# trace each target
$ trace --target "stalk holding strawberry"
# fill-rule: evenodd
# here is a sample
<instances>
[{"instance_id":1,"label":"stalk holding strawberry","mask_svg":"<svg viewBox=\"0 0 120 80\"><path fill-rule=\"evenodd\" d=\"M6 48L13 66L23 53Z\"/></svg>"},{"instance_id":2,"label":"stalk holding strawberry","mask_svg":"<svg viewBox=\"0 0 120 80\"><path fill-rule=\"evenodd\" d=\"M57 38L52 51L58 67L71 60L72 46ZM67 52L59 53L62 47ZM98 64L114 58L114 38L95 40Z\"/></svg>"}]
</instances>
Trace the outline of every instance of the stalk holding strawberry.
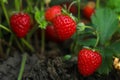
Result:
<instances>
[{"instance_id":1,"label":"stalk holding strawberry","mask_svg":"<svg viewBox=\"0 0 120 80\"><path fill-rule=\"evenodd\" d=\"M30 16L26 13L16 13L18 14L13 14L10 19L10 23L12 31L14 32L17 37L21 38L25 37L29 30L31 26L31 21Z\"/></svg>"}]
</instances>

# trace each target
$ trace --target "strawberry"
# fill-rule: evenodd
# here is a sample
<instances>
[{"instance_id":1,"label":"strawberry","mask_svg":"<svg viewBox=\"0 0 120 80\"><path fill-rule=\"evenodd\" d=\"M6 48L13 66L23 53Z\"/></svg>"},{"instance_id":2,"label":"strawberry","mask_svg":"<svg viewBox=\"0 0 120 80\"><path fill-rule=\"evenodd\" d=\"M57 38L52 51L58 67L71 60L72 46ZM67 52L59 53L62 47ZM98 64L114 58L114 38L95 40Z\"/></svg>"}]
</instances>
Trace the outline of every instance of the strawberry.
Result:
<instances>
[{"instance_id":1,"label":"strawberry","mask_svg":"<svg viewBox=\"0 0 120 80\"><path fill-rule=\"evenodd\" d=\"M12 31L14 32L17 37L21 38L25 37L29 30L31 26L31 21L30 16L26 13L16 13L18 14L13 14L10 19L10 23Z\"/></svg>"},{"instance_id":2,"label":"strawberry","mask_svg":"<svg viewBox=\"0 0 120 80\"><path fill-rule=\"evenodd\" d=\"M70 17L66 15L58 15L60 16L56 16L53 20L53 23L55 31L59 39L62 41L69 39L76 31L76 22Z\"/></svg>"},{"instance_id":3,"label":"strawberry","mask_svg":"<svg viewBox=\"0 0 120 80\"><path fill-rule=\"evenodd\" d=\"M46 35L47 39L48 39L55 42L60 42L60 41L54 29L54 26L52 25L48 25L46 28Z\"/></svg>"},{"instance_id":4,"label":"strawberry","mask_svg":"<svg viewBox=\"0 0 120 80\"><path fill-rule=\"evenodd\" d=\"M58 15L62 14L61 13L61 8L62 10L61 6L57 5L56 5L54 6L53 6L47 9L45 13L45 19L48 21L52 21L52 19Z\"/></svg>"},{"instance_id":5,"label":"strawberry","mask_svg":"<svg viewBox=\"0 0 120 80\"><path fill-rule=\"evenodd\" d=\"M86 48L84 48L79 52L78 57L78 69L80 73L84 76L88 76L93 74L100 66L102 62L102 56L99 54L100 53Z\"/></svg>"},{"instance_id":6,"label":"strawberry","mask_svg":"<svg viewBox=\"0 0 120 80\"><path fill-rule=\"evenodd\" d=\"M90 19L95 10L93 10L95 9L89 6L85 6L83 10L83 12L84 16L88 19Z\"/></svg>"}]
</instances>

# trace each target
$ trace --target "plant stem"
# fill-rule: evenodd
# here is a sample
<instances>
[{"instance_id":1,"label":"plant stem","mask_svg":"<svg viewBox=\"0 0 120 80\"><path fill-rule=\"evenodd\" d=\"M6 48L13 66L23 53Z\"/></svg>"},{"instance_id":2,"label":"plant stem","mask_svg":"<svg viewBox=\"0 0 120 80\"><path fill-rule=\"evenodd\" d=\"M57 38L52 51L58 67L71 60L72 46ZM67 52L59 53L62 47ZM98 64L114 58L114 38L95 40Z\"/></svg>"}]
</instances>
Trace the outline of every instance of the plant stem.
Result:
<instances>
[{"instance_id":1,"label":"plant stem","mask_svg":"<svg viewBox=\"0 0 120 80\"><path fill-rule=\"evenodd\" d=\"M0 58L5 58L5 55L3 51L2 42L0 42ZM0 29L0 31L1 31L1 30Z\"/></svg>"},{"instance_id":2,"label":"plant stem","mask_svg":"<svg viewBox=\"0 0 120 80\"><path fill-rule=\"evenodd\" d=\"M74 1L69 5L68 10L69 12L71 7L71 6L77 2L75 1Z\"/></svg>"},{"instance_id":3,"label":"plant stem","mask_svg":"<svg viewBox=\"0 0 120 80\"><path fill-rule=\"evenodd\" d=\"M24 50L16 37L15 36L15 40L19 48L22 53L24 52Z\"/></svg>"},{"instance_id":4,"label":"plant stem","mask_svg":"<svg viewBox=\"0 0 120 80\"><path fill-rule=\"evenodd\" d=\"M10 28L10 23L7 11L5 6L3 2L4 1L1 1L1 5L6 18L7 22ZM10 30L5 27L1 25L0 26L1 27L9 32L12 32ZM9 45L12 45L12 39L13 33L10 38ZM9 54L10 50L10 48L7 49L7 54Z\"/></svg>"},{"instance_id":5,"label":"plant stem","mask_svg":"<svg viewBox=\"0 0 120 80\"><path fill-rule=\"evenodd\" d=\"M30 38L32 37L33 33L34 33L38 30L39 26L38 28L35 24L34 26L30 32L29 32L27 36L27 40L30 44Z\"/></svg>"},{"instance_id":6,"label":"plant stem","mask_svg":"<svg viewBox=\"0 0 120 80\"><path fill-rule=\"evenodd\" d=\"M20 11L22 11L23 7L22 0L20 0Z\"/></svg>"},{"instance_id":7,"label":"plant stem","mask_svg":"<svg viewBox=\"0 0 120 80\"><path fill-rule=\"evenodd\" d=\"M78 23L80 20L80 0L77 0L78 4L77 3L78 9Z\"/></svg>"},{"instance_id":8,"label":"plant stem","mask_svg":"<svg viewBox=\"0 0 120 80\"><path fill-rule=\"evenodd\" d=\"M21 40L33 53L35 51L33 47L23 38Z\"/></svg>"},{"instance_id":9,"label":"plant stem","mask_svg":"<svg viewBox=\"0 0 120 80\"><path fill-rule=\"evenodd\" d=\"M2 47L2 43L0 42L0 56L2 56L3 55L3 47ZM0 28L0 38L2 37L2 32L1 32L1 28ZM0 24L1 24L1 14L0 14ZM0 12L1 13L1 12Z\"/></svg>"},{"instance_id":10,"label":"plant stem","mask_svg":"<svg viewBox=\"0 0 120 80\"><path fill-rule=\"evenodd\" d=\"M44 54L45 46L45 31L46 30L42 29L41 36L41 54L43 55Z\"/></svg>"},{"instance_id":11,"label":"plant stem","mask_svg":"<svg viewBox=\"0 0 120 80\"><path fill-rule=\"evenodd\" d=\"M100 0L96 0L96 8L98 9L100 6Z\"/></svg>"},{"instance_id":12,"label":"plant stem","mask_svg":"<svg viewBox=\"0 0 120 80\"><path fill-rule=\"evenodd\" d=\"M11 33L11 30L4 26L0 24L0 28L1 28L5 30L6 30L6 31Z\"/></svg>"},{"instance_id":13,"label":"plant stem","mask_svg":"<svg viewBox=\"0 0 120 80\"><path fill-rule=\"evenodd\" d=\"M3 57L3 52L2 43L0 41L0 57Z\"/></svg>"},{"instance_id":14,"label":"plant stem","mask_svg":"<svg viewBox=\"0 0 120 80\"><path fill-rule=\"evenodd\" d=\"M76 53L76 49L78 46L77 47L78 41L78 31L76 29L76 33L74 41L72 45L72 52L75 53ZM78 23L80 20L80 0L77 0L78 5L77 3L78 9Z\"/></svg>"},{"instance_id":15,"label":"plant stem","mask_svg":"<svg viewBox=\"0 0 120 80\"><path fill-rule=\"evenodd\" d=\"M10 38L9 44L11 47L13 40L14 36L12 34ZM6 54L9 55L10 49L12 48L8 48Z\"/></svg>"},{"instance_id":16,"label":"plant stem","mask_svg":"<svg viewBox=\"0 0 120 80\"><path fill-rule=\"evenodd\" d=\"M24 70L27 59L27 54L25 52L22 57L22 61L20 71L18 77L18 79L16 80L22 80L22 77Z\"/></svg>"},{"instance_id":17,"label":"plant stem","mask_svg":"<svg viewBox=\"0 0 120 80\"><path fill-rule=\"evenodd\" d=\"M43 56L44 55L45 47L45 29L42 29L41 34L41 55ZM44 1L42 0L43 1L39 3L41 4L40 7L41 9L39 10L44 11Z\"/></svg>"},{"instance_id":18,"label":"plant stem","mask_svg":"<svg viewBox=\"0 0 120 80\"><path fill-rule=\"evenodd\" d=\"M15 2L15 7L17 11L20 11L22 6L22 0L15 0L14 4Z\"/></svg>"},{"instance_id":19,"label":"plant stem","mask_svg":"<svg viewBox=\"0 0 120 80\"><path fill-rule=\"evenodd\" d=\"M7 11L5 6L3 2L4 1L1 1L1 5L6 18L8 25L9 25L10 21L9 23L9 19Z\"/></svg>"},{"instance_id":20,"label":"plant stem","mask_svg":"<svg viewBox=\"0 0 120 80\"><path fill-rule=\"evenodd\" d=\"M100 37L99 39L99 35L97 31L96 33L97 34L97 38L96 42L94 46L95 49L97 45L98 45Z\"/></svg>"}]
</instances>

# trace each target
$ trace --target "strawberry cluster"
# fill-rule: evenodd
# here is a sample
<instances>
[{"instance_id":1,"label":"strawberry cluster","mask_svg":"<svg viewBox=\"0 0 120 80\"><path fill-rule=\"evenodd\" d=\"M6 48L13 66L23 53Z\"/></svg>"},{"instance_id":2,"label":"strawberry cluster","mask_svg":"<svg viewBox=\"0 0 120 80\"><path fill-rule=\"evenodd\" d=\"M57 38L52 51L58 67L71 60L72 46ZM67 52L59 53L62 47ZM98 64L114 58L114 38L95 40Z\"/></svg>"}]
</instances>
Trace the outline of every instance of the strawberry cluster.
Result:
<instances>
[{"instance_id":1,"label":"strawberry cluster","mask_svg":"<svg viewBox=\"0 0 120 80\"><path fill-rule=\"evenodd\" d=\"M57 5L55 6L53 6L47 9L45 13L45 16L46 20L52 23L52 25L48 25L46 29L46 34L54 41L58 41L56 42L60 41L63 41L69 39L76 31L76 23L70 16L63 14L62 14L61 10L62 10L61 6Z\"/></svg>"}]
</instances>

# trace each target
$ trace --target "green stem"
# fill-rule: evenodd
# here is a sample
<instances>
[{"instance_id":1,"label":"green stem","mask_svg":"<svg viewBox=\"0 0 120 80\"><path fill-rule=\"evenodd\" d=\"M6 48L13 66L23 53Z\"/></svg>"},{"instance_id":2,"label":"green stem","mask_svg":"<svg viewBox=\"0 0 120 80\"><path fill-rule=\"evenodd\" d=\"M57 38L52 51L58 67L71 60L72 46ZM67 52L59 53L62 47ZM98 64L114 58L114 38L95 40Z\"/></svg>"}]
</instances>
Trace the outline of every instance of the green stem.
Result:
<instances>
[{"instance_id":1,"label":"green stem","mask_svg":"<svg viewBox=\"0 0 120 80\"><path fill-rule=\"evenodd\" d=\"M9 44L11 47L13 40L14 36L12 34L10 38ZM6 53L8 56L11 48L8 48L6 52Z\"/></svg>"},{"instance_id":2,"label":"green stem","mask_svg":"<svg viewBox=\"0 0 120 80\"><path fill-rule=\"evenodd\" d=\"M42 29L41 34L41 55L44 55L45 47L45 29ZM44 1L43 0L39 3L41 4L40 8L41 6L41 11L44 11Z\"/></svg>"},{"instance_id":3,"label":"green stem","mask_svg":"<svg viewBox=\"0 0 120 80\"><path fill-rule=\"evenodd\" d=\"M4 1L1 1L1 5L6 18L8 25L9 25L10 21L9 23L9 19L7 11L5 6L3 2Z\"/></svg>"},{"instance_id":4,"label":"green stem","mask_svg":"<svg viewBox=\"0 0 120 80\"><path fill-rule=\"evenodd\" d=\"M23 38L21 40L33 53L35 51L33 47Z\"/></svg>"},{"instance_id":5,"label":"green stem","mask_svg":"<svg viewBox=\"0 0 120 80\"><path fill-rule=\"evenodd\" d=\"M77 2L75 1L74 1L69 5L68 10L69 12L71 7L71 6Z\"/></svg>"},{"instance_id":6,"label":"green stem","mask_svg":"<svg viewBox=\"0 0 120 80\"><path fill-rule=\"evenodd\" d=\"M86 26L84 27L92 30L94 30L94 28L90 26Z\"/></svg>"},{"instance_id":7,"label":"green stem","mask_svg":"<svg viewBox=\"0 0 120 80\"><path fill-rule=\"evenodd\" d=\"M32 0L30 1L31 0L26 0L27 4L27 9L28 7L31 13L33 8L32 2L33 4Z\"/></svg>"},{"instance_id":8,"label":"green stem","mask_svg":"<svg viewBox=\"0 0 120 80\"><path fill-rule=\"evenodd\" d=\"M12 33L11 30L6 27L2 25L0 25L0 29L1 28L7 31L8 32ZM9 43L10 47L11 46L13 41L13 35L11 35ZM8 56L11 48L8 48L6 52L6 53Z\"/></svg>"},{"instance_id":9,"label":"green stem","mask_svg":"<svg viewBox=\"0 0 120 80\"><path fill-rule=\"evenodd\" d=\"M15 36L15 40L17 44L17 45L22 53L24 52L24 50L16 37Z\"/></svg>"},{"instance_id":10,"label":"green stem","mask_svg":"<svg viewBox=\"0 0 120 80\"><path fill-rule=\"evenodd\" d=\"M80 20L80 0L76 0L78 1L77 7L78 5L78 23Z\"/></svg>"},{"instance_id":11,"label":"green stem","mask_svg":"<svg viewBox=\"0 0 120 80\"><path fill-rule=\"evenodd\" d=\"M4 26L0 24L0 28L1 28L7 31L8 32L12 33L11 30Z\"/></svg>"},{"instance_id":12,"label":"green stem","mask_svg":"<svg viewBox=\"0 0 120 80\"><path fill-rule=\"evenodd\" d=\"M76 53L76 50L78 46L77 47L78 41L78 31L76 29L76 35L74 41L72 45L72 52L75 53ZM80 0L77 0L78 5L77 3L78 9L78 23L80 20Z\"/></svg>"},{"instance_id":13,"label":"green stem","mask_svg":"<svg viewBox=\"0 0 120 80\"><path fill-rule=\"evenodd\" d=\"M0 41L0 57L2 57L3 53L2 43Z\"/></svg>"},{"instance_id":14,"label":"green stem","mask_svg":"<svg viewBox=\"0 0 120 80\"><path fill-rule=\"evenodd\" d=\"M22 76L24 72L25 65L27 60L27 54L25 54L27 53L23 54L21 66L20 71L18 77L18 79L16 80L22 80Z\"/></svg>"},{"instance_id":15,"label":"green stem","mask_svg":"<svg viewBox=\"0 0 120 80\"><path fill-rule=\"evenodd\" d=\"M3 49L2 42L0 42L0 56L3 57L4 55ZM2 31L0 27L0 38L2 38ZM0 13L0 25L1 23L1 18L2 14L1 16L1 10Z\"/></svg>"},{"instance_id":16,"label":"green stem","mask_svg":"<svg viewBox=\"0 0 120 80\"><path fill-rule=\"evenodd\" d=\"M96 8L98 9L100 6L100 0L96 0Z\"/></svg>"},{"instance_id":17,"label":"green stem","mask_svg":"<svg viewBox=\"0 0 120 80\"><path fill-rule=\"evenodd\" d=\"M3 49L1 41L0 44L0 56L3 55ZM2 33L0 28L0 35ZM1 39L1 35L0 37Z\"/></svg>"},{"instance_id":18,"label":"green stem","mask_svg":"<svg viewBox=\"0 0 120 80\"><path fill-rule=\"evenodd\" d=\"M22 4L22 0L15 0L14 4L15 2L15 7L17 11L20 11L21 9Z\"/></svg>"},{"instance_id":19,"label":"green stem","mask_svg":"<svg viewBox=\"0 0 120 80\"><path fill-rule=\"evenodd\" d=\"M32 29L27 36L27 41L30 42L30 39L33 34L34 32L35 34L36 30L40 27L38 27L35 25Z\"/></svg>"},{"instance_id":20,"label":"green stem","mask_svg":"<svg viewBox=\"0 0 120 80\"><path fill-rule=\"evenodd\" d=\"M46 30L42 29L41 36L41 54L44 54L45 46L45 31Z\"/></svg>"},{"instance_id":21,"label":"green stem","mask_svg":"<svg viewBox=\"0 0 120 80\"><path fill-rule=\"evenodd\" d=\"M95 49L97 45L98 45L100 37L99 36L98 32L96 32L97 36L97 38L96 42L94 46Z\"/></svg>"},{"instance_id":22,"label":"green stem","mask_svg":"<svg viewBox=\"0 0 120 80\"><path fill-rule=\"evenodd\" d=\"M3 51L2 42L0 42L0 58L5 58L5 55Z\"/></svg>"},{"instance_id":23,"label":"green stem","mask_svg":"<svg viewBox=\"0 0 120 80\"><path fill-rule=\"evenodd\" d=\"M10 28L10 23L8 14L5 6L3 2L4 1L1 1L1 5L5 16L8 24ZM9 32L12 33L8 28L2 25L0 25L0 27ZM12 39L13 33L10 39L9 44L12 45ZM7 49L7 55L10 51L10 48Z\"/></svg>"}]
</instances>

